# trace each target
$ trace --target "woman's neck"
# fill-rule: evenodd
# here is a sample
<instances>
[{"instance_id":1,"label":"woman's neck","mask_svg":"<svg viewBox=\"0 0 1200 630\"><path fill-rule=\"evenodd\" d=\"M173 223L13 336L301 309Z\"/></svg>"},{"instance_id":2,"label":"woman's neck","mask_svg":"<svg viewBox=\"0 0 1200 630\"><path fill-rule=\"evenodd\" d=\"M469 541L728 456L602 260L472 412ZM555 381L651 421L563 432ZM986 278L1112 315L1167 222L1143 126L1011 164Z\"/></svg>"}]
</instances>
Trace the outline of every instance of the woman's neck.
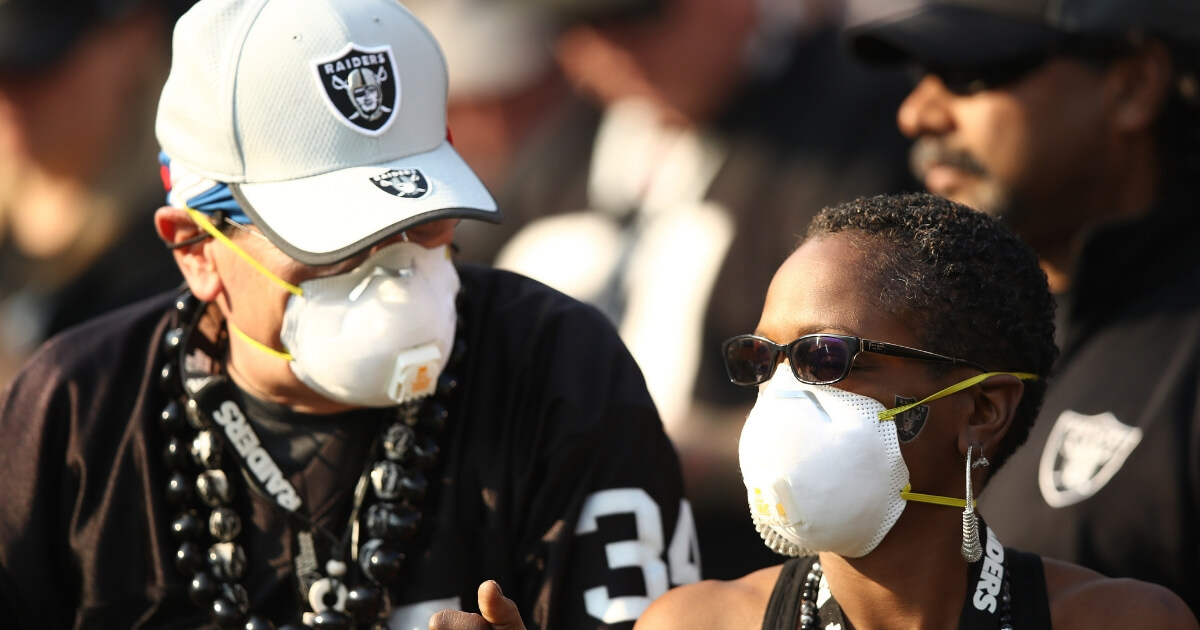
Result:
<instances>
[{"instance_id":1,"label":"woman's neck","mask_svg":"<svg viewBox=\"0 0 1200 630\"><path fill-rule=\"evenodd\" d=\"M863 558L849 558L822 552L820 561L832 595L841 608L845 619L855 630L872 630L901 627L924 628L956 628L966 596L969 568L961 553L961 513L940 506L923 506L908 516L928 516L928 518L901 518L877 548Z\"/></svg>"}]
</instances>

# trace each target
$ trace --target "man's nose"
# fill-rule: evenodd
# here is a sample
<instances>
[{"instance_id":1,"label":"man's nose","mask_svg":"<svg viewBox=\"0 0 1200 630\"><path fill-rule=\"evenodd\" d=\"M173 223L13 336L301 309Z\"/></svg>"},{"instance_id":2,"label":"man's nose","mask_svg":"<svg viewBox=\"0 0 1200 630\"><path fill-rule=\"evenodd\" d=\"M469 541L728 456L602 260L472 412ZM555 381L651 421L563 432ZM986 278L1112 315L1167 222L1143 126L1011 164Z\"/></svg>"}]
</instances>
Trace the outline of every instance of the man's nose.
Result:
<instances>
[{"instance_id":1,"label":"man's nose","mask_svg":"<svg viewBox=\"0 0 1200 630\"><path fill-rule=\"evenodd\" d=\"M906 137L915 138L924 135L941 135L951 130L954 125L953 117L948 107L948 100L952 95L937 76L928 73L918 83L901 104L897 113L897 123L900 130Z\"/></svg>"}]
</instances>

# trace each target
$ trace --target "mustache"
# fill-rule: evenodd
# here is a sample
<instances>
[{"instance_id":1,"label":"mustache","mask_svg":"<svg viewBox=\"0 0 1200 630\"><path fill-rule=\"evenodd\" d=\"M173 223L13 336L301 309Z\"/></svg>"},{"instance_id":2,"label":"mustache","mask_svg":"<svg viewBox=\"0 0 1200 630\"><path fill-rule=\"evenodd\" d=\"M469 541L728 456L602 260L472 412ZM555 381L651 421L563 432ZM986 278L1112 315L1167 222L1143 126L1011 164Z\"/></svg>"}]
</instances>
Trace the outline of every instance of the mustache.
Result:
<instances>
[{"instance_id":1,"label":"mustache","mask_svg":"<svg viewBox=\"0 0 1200 630\"><path fill-rule=\"evenodd\" d=\"M987 175L987 171L981 163L966 150L953 148L937 137L929 136L922 136L915 141L910 151L909 164L912 171L919 179L923 179L928 171L934 166L943 165L952 167L982 177Z\"/></svg>"}]
</instances>

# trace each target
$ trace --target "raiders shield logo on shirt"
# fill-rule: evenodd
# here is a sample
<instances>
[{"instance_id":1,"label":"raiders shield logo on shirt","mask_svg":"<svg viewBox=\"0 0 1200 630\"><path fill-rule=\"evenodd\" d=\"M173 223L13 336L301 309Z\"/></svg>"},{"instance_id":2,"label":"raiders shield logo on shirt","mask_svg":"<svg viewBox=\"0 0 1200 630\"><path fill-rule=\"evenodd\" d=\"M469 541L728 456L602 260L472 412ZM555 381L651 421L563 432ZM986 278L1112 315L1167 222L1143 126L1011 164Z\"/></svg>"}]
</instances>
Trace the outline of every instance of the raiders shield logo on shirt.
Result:
<instances>
[{"instance_id":1,"label":"raiders shield logo on shirt","mask_svg":"<svg viewBox=\"0 0 1200 630\"><path fill-rule=\"evenodd\" d=\"M370 48L358 46L352 43L332 57L313 62L319 81L323 88L326 101L339 120L357 131L374 136L383 133L391 124L400 99L400 87L390 46Z\"/></svg>"},{"instance_id":2,"label":"raiders shield logo on shirt","mask_svg":"<svg viewBox=\"0 0 1200 630\"><path fill-rule=\"evenodd\" d=\"M1051 507L1064 507L1087 499L1103 488L1122 466L1127 458L1142 439L1142 429L1121 423L1111 412L1090 416L1067 410L1060 415L1049 435L1039 465L1039 485L1045 501Z\"/></svg>"}]
</instances>

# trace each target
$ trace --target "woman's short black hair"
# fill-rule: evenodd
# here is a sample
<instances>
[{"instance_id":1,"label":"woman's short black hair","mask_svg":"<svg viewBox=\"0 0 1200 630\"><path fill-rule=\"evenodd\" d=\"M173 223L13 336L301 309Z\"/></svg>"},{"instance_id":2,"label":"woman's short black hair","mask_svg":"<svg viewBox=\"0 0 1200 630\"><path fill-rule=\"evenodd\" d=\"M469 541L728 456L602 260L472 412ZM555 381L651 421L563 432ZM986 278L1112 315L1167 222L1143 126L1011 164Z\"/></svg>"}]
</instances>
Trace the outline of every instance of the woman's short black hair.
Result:
<instances>
[{"instance_id":1,"label":"woman's short black hair","mask_svg":"<svg viewBox=\"0 0 1200 630\"><path fill-rule=\"evenodd\" d=\"M920 193L862 198L822 210L809 226L807 238L844 233L868 254L864 280L877 285L876 306L913 325L922 348L980 363L992 371L1033 372L1042 378L1028 381L1008 434L992 458L993 472L1026 440L1044 397L1047 377L1058 354L1054 339L1054 302L1035 252L997 219L945 198ZM930 363L930 369L943 371L946 367Z\"/></svg>"}]
</instances>

